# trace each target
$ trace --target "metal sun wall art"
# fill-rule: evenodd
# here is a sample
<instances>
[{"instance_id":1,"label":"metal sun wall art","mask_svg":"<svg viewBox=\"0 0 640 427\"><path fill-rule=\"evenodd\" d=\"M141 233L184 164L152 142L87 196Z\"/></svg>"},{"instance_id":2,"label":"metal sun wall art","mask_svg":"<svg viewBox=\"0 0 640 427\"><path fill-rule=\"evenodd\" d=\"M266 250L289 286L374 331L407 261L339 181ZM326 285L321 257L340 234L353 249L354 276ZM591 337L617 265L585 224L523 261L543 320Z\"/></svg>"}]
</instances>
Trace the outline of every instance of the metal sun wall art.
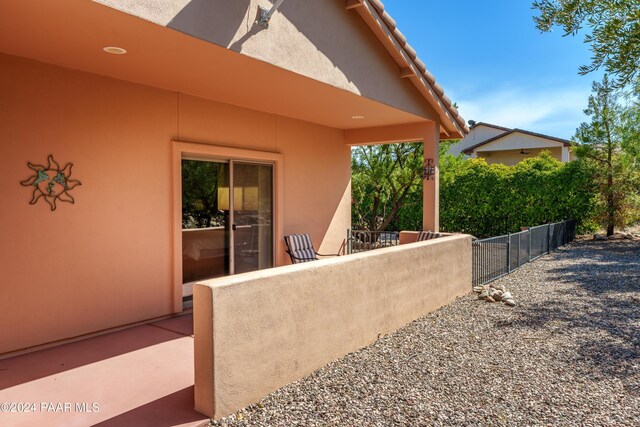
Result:
<instances>
[{"instance_id":1,"label":"metal sun wall art","mask_svg":"<svg viewBox=\"0 0 640 427\"><path fill-rule=\"evenodd\" d=\"M22 186L29 187L33 187L33 192L30 204L35 204L39 199L44 198L45 202L49 205L52 211L56 211L56 202L59 201L73 204L76 200L67 192L82 183L78 180L70 179L73 163L68 163L61 169L59 164L55 161L52 155L48 155L48 163L46 166L27 162L28 167L36 173L26 180L20 182Z\"/></svg>"}]
</instances>

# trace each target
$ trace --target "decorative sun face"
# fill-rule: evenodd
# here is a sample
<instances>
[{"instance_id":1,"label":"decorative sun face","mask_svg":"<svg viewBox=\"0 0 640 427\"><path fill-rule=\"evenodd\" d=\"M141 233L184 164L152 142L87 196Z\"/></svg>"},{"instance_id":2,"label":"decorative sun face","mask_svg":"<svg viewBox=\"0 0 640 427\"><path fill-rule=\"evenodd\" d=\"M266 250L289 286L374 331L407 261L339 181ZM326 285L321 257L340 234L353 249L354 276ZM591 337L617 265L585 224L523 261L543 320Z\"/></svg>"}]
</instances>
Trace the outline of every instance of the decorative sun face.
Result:
<instances>
[{"instance_id":1,"label":"decorative sun face","mask_svg":"<svg viewBox=\"0 0 640 427\"><path fill-rule=\"evenodd\" d=\"M69 163L61 170L59 165L54 159L52 155L48 155L48 165L46 166L35 164L28 162L28 167L36 173L26 180L21 182L21 185L26 186L33 187L33 195L30 204L34 204L42 197L50 207L53 212L56 208L56 203L58 200L69 203L74 203L74 198L67 192L82 183L78 180L70 179L73 164Z\"/></svg>"}]
</instances>

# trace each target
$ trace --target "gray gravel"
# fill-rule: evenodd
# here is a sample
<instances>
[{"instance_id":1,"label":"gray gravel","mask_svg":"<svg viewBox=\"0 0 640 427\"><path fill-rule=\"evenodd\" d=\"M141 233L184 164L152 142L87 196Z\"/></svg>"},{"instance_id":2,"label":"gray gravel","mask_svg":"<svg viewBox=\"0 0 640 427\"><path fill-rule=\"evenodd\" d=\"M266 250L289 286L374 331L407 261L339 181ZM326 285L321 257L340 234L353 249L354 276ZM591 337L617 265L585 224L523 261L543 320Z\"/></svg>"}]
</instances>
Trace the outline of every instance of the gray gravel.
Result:
<instances>
[{"instance_id":1,"label":"gray gravel","mask_svg":"<svg viewBox=\"0 0 640 427\"><path fill-rule=\"evenodd\" d=\"M576 242L523 267L499 281L510 290L519 304L515 307L481 301L472 293L390 335L382 337L373 345L350 354L233 415L211 424L215 426L305 426L542 425L565 426L640 425L640 241Z\"/></svg>"}]
</instances>

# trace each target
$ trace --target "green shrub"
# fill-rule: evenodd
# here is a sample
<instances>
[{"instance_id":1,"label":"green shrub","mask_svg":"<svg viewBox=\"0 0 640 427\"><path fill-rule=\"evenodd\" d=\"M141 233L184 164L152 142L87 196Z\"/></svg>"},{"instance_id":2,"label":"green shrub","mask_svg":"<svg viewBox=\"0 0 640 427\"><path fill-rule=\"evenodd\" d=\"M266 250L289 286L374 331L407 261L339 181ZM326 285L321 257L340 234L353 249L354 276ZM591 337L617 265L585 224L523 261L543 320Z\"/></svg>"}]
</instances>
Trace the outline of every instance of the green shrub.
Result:
<instances>
[{"instance_id":1,"label":"green shrub","mask_svg":"<svg viewBox=\"0 0 640 427\"><path fill-rule=\"evenodd\" d=\"M442 230L468 233L480 237L499 235L519 231L521 227L531 226L568 219L578 220L578 231L588 231L593 228L593 218L596 196L592 183L593 172L587 163L579 161L564 163L557 161L548 152L542 152L539 156L525 160L514 166L495 164L489 165L482 159L465 159L447 156L442 159L440 166L440 222Z\"/></svg>"},{"instance_id":2,"label":"green shrub","mask_svg":"<svg viewBox=\"0 0 640 427\"><path fill-rule=\"evenodd\" d=\"M595 174L592 163L580 160L562 164L545 151L535 158L526 159L514 166L496 164L488 165L484 159L467 159L446 154L446 145L440 148L440 228L445 231L468 233L479 237L494 236L519 231L521 227L532 226L569 219L578 220L578 232L587 232L596 229L595 215L597 204L597 196L593 178ZM396 147L369 151L367 161L361 161L362 154L354 150L352 172L352 222L354 229L378 229L395 230L418 230L422 228L422 179L415 179L415 171L422 163L422 144L400 144ZM402 198L397 197L399 189L403 190ZM394 202L400 207L393 210Z\"/></svg>"}]
</instances>

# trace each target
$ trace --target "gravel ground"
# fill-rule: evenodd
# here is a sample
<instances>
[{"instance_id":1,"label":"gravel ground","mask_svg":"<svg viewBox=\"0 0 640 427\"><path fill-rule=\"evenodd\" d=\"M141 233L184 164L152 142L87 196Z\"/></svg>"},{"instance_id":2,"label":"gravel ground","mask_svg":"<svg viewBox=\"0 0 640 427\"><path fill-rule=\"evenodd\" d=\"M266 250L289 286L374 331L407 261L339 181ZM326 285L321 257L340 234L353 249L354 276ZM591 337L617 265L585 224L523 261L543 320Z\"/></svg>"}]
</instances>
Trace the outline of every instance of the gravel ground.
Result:
<instances>
[{"instance_id":1,"label":"gravel ground","mask_svg":"<svg viewBox=\"0 0 640 427\"><path fill-rule=\"evenodd\" d=\"M211 424L215 426L346 426L517 425L590 426L615 425L640 426L640 241L575 242L497 281L512 292L518 304L514 307L481 301L472 293L390 335L382 337L373 345L350 354L233 415Z\"/></svg>"}]
</instances>

